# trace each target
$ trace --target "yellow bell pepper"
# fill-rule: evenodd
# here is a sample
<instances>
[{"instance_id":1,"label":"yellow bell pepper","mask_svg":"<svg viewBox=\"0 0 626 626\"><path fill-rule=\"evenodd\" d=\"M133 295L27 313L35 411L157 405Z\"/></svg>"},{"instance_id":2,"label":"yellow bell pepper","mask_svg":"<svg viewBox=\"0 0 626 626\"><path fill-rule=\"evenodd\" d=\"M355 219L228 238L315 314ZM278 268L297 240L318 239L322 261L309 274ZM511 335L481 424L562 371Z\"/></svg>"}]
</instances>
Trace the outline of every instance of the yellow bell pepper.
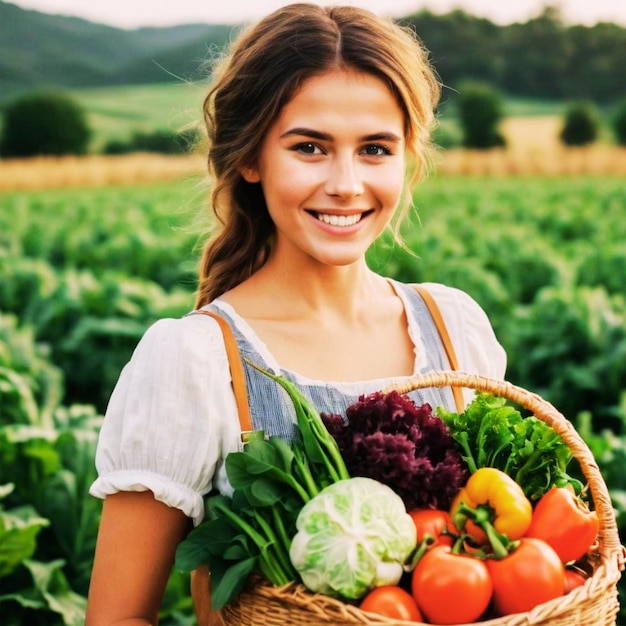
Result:
<instances>
[{"instance_id":1,"label":"yellow bell pepper","mask_svg":"<svg viewBox=\"0 0 626 626\"><path fill-rule=\"evenodd\" d=\"M450 512L453 520L458 530L467 534L478 545L490 544L496 556L503 557L502 548L506 549L510 542L520 538L527 532L532 520L532 505L525 495L521 486L505 473L495 468L483 467L473 473L453 501Z\"/></svg>"}]
</instances>

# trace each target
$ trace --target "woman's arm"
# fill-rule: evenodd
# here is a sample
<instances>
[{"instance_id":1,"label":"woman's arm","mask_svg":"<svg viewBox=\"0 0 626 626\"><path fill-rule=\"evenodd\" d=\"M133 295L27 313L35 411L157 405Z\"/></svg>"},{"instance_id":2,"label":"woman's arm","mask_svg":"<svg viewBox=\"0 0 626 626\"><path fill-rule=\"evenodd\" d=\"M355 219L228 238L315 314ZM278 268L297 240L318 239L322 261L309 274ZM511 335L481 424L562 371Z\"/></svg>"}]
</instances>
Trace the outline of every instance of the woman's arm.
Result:
<instances>
[{"instance_id":1,"label":"woman's arm","mask_svg":"<svg viewBox=\"0 0 626 626\"><path fill-rule=\"evenodd\" d=\"M179 510L168 506L154 499L152 491L138 492L120 492L107 497L104 502L97 543L87 606L86 626L136 626L157 625L161 601L173 563L176 548L190 527L190 520Z\"/></svg>"}]
</instances>

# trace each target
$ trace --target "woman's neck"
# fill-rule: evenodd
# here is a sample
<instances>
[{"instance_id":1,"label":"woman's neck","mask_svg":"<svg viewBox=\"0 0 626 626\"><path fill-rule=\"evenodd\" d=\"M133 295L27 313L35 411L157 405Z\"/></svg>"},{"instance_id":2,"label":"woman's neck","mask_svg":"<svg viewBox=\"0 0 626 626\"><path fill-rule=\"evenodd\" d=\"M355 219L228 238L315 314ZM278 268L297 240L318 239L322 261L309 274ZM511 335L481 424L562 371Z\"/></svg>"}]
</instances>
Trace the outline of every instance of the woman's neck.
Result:
<instances>
[{"instance_id":1,"label":"woman's neck","mask_svg":"<svg viewBox=\"0 0 626 626\"><path fill-rule=\"evenodd\" d=\"M383 298L391 292L388 281L369 269L364 260L348 266L306 266L283 263L271 259L246 281L223 296L223 299L233 305L243 317L250 318L256 317L280 319L285 318L300 318L337 315L346 320L361 316L368 302Z\"/></svg>"}]
</instances>

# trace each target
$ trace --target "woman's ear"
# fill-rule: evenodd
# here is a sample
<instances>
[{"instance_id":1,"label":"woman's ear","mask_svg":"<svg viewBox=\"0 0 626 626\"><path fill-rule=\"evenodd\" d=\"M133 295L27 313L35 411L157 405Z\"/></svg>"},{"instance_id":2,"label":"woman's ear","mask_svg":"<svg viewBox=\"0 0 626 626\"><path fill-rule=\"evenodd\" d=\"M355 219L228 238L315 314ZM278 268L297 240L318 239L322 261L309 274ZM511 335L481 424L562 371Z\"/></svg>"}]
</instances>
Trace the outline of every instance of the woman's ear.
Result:
<instances>
[{"instance_id":1,"label":"woman's ear","mask_svg":"<svg viewBox=\"0 0 626 626\"><path fill-rule=\"evenodd\" d=\"M240 173L246 182L251 183L256 183L260 182L260 175L256 164L255 164L240 169Z\"/></svg>"}]
</instances>

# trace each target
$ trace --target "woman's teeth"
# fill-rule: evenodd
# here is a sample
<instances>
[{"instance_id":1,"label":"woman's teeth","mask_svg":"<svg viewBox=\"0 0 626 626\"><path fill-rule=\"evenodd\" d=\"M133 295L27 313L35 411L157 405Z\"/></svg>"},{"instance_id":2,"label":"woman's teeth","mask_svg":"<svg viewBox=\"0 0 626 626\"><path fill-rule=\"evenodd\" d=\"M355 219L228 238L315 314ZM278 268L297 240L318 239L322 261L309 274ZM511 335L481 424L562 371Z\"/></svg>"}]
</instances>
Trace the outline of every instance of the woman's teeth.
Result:
<instances>
[{"instance_id":1,"label":"woman's teeth","mask_svg":"<svg viewBox=\"0 0 626 626\"><path fill-rule=\"evenodd\" d=\"M361 220L362 214L343 215L329 214L317 213L317 218L321 221L329 225L342 227L354 225Z\"/></svg>"}]
</instances>

